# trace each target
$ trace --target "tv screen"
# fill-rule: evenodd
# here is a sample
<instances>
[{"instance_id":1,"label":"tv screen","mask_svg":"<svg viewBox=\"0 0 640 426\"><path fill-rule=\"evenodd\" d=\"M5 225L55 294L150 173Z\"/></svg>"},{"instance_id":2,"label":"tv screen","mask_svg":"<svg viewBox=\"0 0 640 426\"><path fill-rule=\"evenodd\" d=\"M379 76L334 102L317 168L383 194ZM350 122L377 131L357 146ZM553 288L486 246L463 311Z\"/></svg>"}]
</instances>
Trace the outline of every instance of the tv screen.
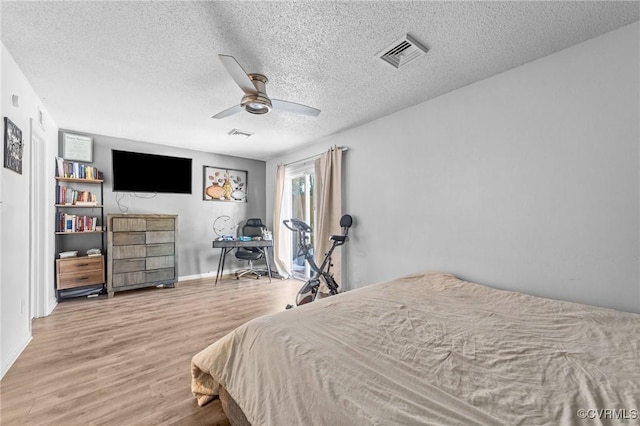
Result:
<instances>
[{"instance_id":1,"label":"tv screen","mask_svg":"<svg viewBox=\"0 0 640 426\"><path fill-rule=\"evenodd\" d=\"M192 159L116 150L112 150L113 192L136 192L173 193L192 194Z\"/></svg>"}]
</instances>

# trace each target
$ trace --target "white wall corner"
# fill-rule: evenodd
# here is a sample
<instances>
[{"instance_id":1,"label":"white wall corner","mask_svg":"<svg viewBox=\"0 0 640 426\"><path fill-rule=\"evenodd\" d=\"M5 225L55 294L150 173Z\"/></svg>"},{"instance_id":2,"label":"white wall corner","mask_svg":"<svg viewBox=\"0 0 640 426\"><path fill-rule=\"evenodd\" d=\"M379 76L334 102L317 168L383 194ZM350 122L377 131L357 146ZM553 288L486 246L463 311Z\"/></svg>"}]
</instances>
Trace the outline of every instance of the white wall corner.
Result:
<instances>
[{"instance_id":1,"label":"white wall corner","mask_svg":"<svg viewBox=\"0 0 640 426\"><path fill-rule=\"evenodd\" d=\"M11 352L7 358L2 360L2 365L0 373L0 380L1 380L18 358L32 340L32 335L28 335L26 339L22 344L18 346Z\"/></svg>"}]
</instances>

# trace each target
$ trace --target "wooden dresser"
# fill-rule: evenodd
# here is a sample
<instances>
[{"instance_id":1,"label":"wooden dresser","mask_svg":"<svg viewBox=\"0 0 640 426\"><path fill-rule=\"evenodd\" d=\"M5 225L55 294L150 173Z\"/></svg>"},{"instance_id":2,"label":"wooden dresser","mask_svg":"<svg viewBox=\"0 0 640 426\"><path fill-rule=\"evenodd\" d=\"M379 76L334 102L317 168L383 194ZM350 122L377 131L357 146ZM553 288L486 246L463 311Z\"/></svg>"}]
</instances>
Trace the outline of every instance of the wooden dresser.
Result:
<instances>
[{"instance_id":1,"label":"wooden dresser","mask_svg":"<svg viewBox=\"0 0 640 426\"><path fill-rule=\"evenodd\" d=\"M178 251L177 247L178 233L178 215L171 215L108 214L107 229L107 290L109 297L113 297L114 292L153 286L164 286L173 287L178 277Z\"/></svg>"}]
</instances>

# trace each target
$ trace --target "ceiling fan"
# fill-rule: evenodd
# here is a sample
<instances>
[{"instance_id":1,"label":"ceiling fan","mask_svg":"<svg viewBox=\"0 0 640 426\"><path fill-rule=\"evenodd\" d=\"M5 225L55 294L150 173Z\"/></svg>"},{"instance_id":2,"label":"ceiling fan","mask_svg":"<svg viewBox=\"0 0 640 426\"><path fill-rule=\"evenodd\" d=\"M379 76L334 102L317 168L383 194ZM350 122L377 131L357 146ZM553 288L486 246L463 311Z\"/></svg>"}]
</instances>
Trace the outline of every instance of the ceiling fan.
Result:
<instances>
[{"instance_id":1,"label":"ceiling fan","mask_svg":"<svg viewBox=\"0 0 640 426\"><path fill-rule=\"evenodd\" d=\"M228 72L244 93L240 104L227 109L215 114L212 118L220 119L227 117L243 110L253 114L267 114L272 108L277 110L311 116L318 116L321 111L315 108L291 102L269 98L266 92L266 84L268 80L264 75L255 73L247 74L233 56L219 54L219 57Z\"/></svg>"}]
</instances>

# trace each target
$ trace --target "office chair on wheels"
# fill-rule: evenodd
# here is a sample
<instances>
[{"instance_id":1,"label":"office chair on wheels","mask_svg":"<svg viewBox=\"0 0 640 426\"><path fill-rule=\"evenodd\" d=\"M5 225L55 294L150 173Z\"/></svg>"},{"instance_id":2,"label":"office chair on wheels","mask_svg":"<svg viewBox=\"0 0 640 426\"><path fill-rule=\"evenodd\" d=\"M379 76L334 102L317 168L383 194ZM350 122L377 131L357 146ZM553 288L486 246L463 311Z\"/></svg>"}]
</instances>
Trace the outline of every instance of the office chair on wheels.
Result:
<instances>
[{"instance_id":1,"label":"office chair on wheels","mask_svg":"<svg viewBox=\"0 0 640 426\"><path fill-rule=\"evenodd\" d=\"M238 279L247 274L251 274L255 275L257 279L265 273L254 268L254 262L263 258L265 253L262 248L254 247L239 247L234 254L237 259L248 261L248 268L236 271L236 278ZM242 235L249 237L262 237L262 232L265 227L260 218L249 218L242 228Z\"/></svg>"}]
</instances>

